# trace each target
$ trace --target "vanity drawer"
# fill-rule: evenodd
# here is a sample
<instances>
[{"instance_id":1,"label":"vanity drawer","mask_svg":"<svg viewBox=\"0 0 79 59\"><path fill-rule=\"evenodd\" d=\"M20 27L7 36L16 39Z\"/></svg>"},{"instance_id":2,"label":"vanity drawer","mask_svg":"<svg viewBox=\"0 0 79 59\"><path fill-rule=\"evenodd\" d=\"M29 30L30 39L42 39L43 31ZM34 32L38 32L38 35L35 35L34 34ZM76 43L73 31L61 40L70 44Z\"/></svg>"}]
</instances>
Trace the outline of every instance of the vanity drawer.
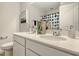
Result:
<instances>
[{"instance_id":1,"label":"vanity drawer","mask_svg":"<svg viewBox=\"0 0 79 59\"><path fill-rule=\"evenodd\" d=\"M39 55L35 53L35 52L28 48L26 48L26 56L37 56Z\"/></svg>"},{"instance_id":2,"label":"vanity drawer","mask_svg":"<svg viewBox=\"0 0 79 59\"><path fill-rule=\"evenodd\" d=\"M13 51L13 56L25 56L25 48L21 45L15 41L14 40Z\"/></svg>"},{"instance_id":3,"label":"vanity drawer","mask_svg":"<svg viewBox=\"0 0 79 59\"><path fill-rule=\"evenodd\" d=\"M16 41L23 46L25 46L25 38L21 37L17 35L14 35L14 40Z\"/></svg>"},{"instance_id":4,"label":"vanity drawer","mask_svg":"<svg viewBox=\"0 0 79 59\"><path fill-rule=\"evenodd\" d=\"M30 40L26 40L26 48L29 48L34 51L41 56L70 56L72 55L67 53L54 49L55 48L51 48L47 46L40 43L35 42Z\"/></svg>"}]
</instances>

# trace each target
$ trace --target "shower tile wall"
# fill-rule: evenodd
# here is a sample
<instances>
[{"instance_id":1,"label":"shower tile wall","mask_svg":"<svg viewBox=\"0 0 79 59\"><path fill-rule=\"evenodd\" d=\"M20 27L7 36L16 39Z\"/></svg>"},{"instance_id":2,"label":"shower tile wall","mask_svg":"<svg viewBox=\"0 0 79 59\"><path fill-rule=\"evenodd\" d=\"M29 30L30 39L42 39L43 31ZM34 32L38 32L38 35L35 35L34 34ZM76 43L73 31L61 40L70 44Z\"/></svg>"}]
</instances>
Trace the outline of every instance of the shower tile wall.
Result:
<instances>
[{"instance_id":1,"label":"shower tile wall","mask_svg":"<svg viewBox=\"0 0 79 59\"><path fill-rule=\"evenodd\" d=\"M59 12L55 12L57 13L53 13L46 15L42 16L42 19L47 21L51 23L51 28L53 29L57 29L58 31L59 27Z\"/></svg>"}]
</instances>

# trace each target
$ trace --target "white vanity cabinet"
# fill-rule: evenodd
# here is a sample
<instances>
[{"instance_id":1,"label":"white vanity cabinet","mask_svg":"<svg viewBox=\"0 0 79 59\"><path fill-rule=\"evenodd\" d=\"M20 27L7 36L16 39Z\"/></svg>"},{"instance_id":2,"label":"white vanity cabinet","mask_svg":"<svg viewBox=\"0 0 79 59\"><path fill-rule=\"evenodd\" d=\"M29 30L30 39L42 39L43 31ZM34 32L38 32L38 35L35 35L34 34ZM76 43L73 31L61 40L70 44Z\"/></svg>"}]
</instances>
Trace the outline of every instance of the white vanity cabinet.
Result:
<instances>
[{"instance_id":1,"label":"white vanity cabinet","mask_svg":"<svg viewBox=\"0 0 79 59\"><path fill-rule=\"evenodd\" d=\"M39 56L71 56L71 54L61 51L57 50L58 49L51 48L45 45L38 42L33 41L29 40L26 40L26 47L31 50L36 54ZM27 51L26 50L26 52L27 52Z\"/></svg>"},{"instance_id":2,"label":"white vanity cabinet","mask_svg":"<svg viewBox=\"0 0 79 59\"><path fill-rule=\"evenodd\" d=\"M25 56L25 48L15 41L14 42L13 54L15 56Z\"/></svg>"},{"instance_id":3,"label":"white vanity cabinet","mask_svg":"<svg viewBox=\"0 0 79 59\"><path fill-rule=\"evenodd\" d=\"M26 38L16 35L14 35L14 40L13 53L14 56L71 56L72 54L67 53L54 48L54 47L49 46L51 45L47 45L41 42L41 43L38 41L32 40L32 37L30 40L28 37L24 37Z\"/></svg>"},{"instance_id":4,"label":"white vanity cabinet","mask_svg":"<svg viewBox=\"0 0 79 59\"><path fill-rule=\"evenodd\" d=\"M35 53L33 52L35 51L30 50L32 49L26 48L26 56L39 56Z\"/></svg>"},{"instance_id":5,"label":"white vanity cabinet","mask_svg":"<svg viewBox=\"0 0 79 59\"><path fill-rule=\"evenodd\" d=\"M27 47L25 46L27 45L26 41L27 43L26 38L23 37L18 35L14 35L13 39L14 38L13 52L13 55L16 56L39 56L35 53L33 52L35 51L33 51Z\"/></svg>"},{"instance_id":6,"label":"white vanity cabinet","mask_svg":"<svg viewBox=\"0 0 79 59\"><path fill-rule=\"evenodd\" d=\"M15 35L14 35L13 39L14 37L14 39L13 51L13 55L16 56L25 56L25 50L26 52L25 47L25 38Z\"/></svg>"}]
</instances>

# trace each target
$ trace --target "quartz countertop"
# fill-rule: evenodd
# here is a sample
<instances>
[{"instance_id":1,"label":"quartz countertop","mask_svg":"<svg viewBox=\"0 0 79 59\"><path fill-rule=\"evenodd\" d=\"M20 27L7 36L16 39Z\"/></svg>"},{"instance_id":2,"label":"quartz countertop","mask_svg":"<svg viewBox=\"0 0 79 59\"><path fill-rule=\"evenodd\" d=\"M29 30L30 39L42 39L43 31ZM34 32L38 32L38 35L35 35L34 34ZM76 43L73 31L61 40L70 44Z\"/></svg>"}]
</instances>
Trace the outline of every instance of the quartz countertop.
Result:
<instances>
[{"instance_id":1,"label":"quartz countertop","mask_svg":"<svg viewBox=\"0 0 79 59\"><path fill-rule=\"evenodd\" d=\"M48 46L59 50L65 52L69 53L73 55L78 55L79 57L79 41L78 37L75 39L70 38L66 36L60 36L62 37L66 39L67 40L56 41L58 40L54 40L50 39L52 40L48 39L42 38L39 36L46 35L50 35L51 37L51 34L37 34L33 33L35 34L30 33L26 32L28 33L24 32L19 33L21 32L17 33L14 33L14 35L17 35L23 37L27 39L28 37L28 40L33 40L31 41L39 42L40 43Z\"/></svg>"}]
</instances>

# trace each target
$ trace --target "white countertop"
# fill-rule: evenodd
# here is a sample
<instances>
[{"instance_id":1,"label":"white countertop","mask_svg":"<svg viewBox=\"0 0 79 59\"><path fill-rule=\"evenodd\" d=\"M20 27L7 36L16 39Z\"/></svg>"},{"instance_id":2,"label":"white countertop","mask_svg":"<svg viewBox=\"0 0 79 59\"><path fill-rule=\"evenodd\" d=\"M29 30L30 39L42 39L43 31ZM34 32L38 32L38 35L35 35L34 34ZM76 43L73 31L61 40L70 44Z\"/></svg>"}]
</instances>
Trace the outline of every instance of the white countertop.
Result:
<instances>
[{"instance_id":1,"label":"white countertop","mask_svg":"<svg viewBox=\"0 0 79 59\"><path fill-rule=\"evenodd\" d=\"M17 35L25 38L29 38L29 40L30 40L42 43L43 44L45 44L49 46L60 50L66 52L70 53L74 55L79 55L79 39L73 39L66 36L61 36L63 37L67 39L68 40L64 40L58 41L57 40L45 39L40 37L41 35L34 34L24 33L16 33L13 35Z\"/></svg>"}]
</instances>

